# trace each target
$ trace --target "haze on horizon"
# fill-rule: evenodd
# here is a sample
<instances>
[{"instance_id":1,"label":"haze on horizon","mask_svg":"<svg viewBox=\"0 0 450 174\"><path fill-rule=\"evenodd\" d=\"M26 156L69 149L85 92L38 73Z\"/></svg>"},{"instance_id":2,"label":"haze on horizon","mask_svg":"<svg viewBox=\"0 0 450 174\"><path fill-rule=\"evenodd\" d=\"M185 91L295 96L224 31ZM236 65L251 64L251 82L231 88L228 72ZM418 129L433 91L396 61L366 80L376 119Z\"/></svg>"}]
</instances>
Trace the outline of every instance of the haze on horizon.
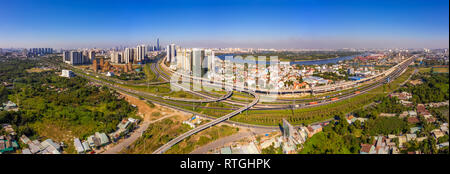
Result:
<instances>
[{"instance_id":1,"label":"haze on horizon","mask_svg":"<svg viewBox=\"0 0 450 174\"><path fill-rule=\"evenodd\" d=\"M235 0L222 0L218 1L196 0L189 1L175 0L168 1L114 0L79 0L75 1L43 0L16 0L0 2L2 8L0 15L0 48L14 48L44 47L61 48L108 48L122 45L129 46L140 44L156 45L156 38L160 38L162 44L175 43L184 47L224 47L293 49L302 48L449 48L449 0L428 1L424 0L370 0L320 1L306 0L292 1L282 0L278 1L258 0L241 1Z\"/></svg>"}]
</instances>

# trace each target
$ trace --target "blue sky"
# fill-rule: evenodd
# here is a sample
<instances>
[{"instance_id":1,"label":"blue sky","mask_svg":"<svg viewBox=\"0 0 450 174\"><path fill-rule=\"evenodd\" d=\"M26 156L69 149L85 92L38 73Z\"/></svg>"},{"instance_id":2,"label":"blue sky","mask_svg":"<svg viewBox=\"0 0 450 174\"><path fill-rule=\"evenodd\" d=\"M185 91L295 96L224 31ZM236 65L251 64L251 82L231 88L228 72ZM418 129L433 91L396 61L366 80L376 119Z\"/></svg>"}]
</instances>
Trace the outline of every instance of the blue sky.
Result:
<instances>
[{"instance_id":1,"label":"blue sky","mask_svg":"<svg viewBox=\"0 0 450 174\"><path fill-rule=\"evenodd\" d=\"M392 47L415 48L440 48L449 46L449 0L425 0L421 1L409 0L344 0L311 0L293 1L241 0L205 1L195 0L188 1L174 0L143 1L139 0L29 0L0 0L0 47L47 47L62 48L89 47L111 47L119 45L155 44L157 36L163 45L172 42L185 47L238 47L271 48L373 48Z\"/></svg>"}]
</instances>

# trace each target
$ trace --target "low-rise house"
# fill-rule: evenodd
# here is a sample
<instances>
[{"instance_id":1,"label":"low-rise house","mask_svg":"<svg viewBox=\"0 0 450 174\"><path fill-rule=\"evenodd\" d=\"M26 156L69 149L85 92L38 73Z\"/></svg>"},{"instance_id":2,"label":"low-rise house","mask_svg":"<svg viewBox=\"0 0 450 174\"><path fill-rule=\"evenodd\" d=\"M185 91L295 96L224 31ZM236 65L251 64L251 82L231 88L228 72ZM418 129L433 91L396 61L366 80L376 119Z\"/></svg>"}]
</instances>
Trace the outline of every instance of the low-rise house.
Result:
<instances>
[{"instance_id":1,"label":"low-rise house","mask_svg":"<svg viewBox=\"0 0 450 174\"><path fill-rule=\"evenodd\" d=\"M407 141L407 140L406 136L402 135L404 136L398 136L399 146L399 147L403 147L403 146Z\"/></svg>"},{"instance_id":2,"label":"low-rise house","mask_svg":"<svg viewBox=\"0 0 450 174\"><path fill-rule=\"evenodd\" d=\"M448 123L444 123L440 126L440 130L443 132L447 132L445 133L449 134Z\"/></svg>"},{"instance_id":3,"label":"low-rise house","mask_svg":"<svg viewBox=\"0 0 450 174\"><path fill-rule=\"evenodd\" d=\"M362 123L363 123L369 119L367 118L363 118L359 117L355 119L358 120Z\"/></svg>"},{"instance_id":4,"label":"low-rise house","mask_svg":"<svg viewBox=\"0 0 450 174\"><path fill-rule=\"evenodd\" d=\"M429 137L419 137L415 139L417 142L421 142L428 138Z\"/></svg>"},{"instance_id":5,"label":"low-rise house","mask_svg":"<svg viewBox=\"0 0 450 174\"><path fill-rule=\"evenodd\" d=\"M413 127L411 128L410 129L410 133L413 134L420 131L421 129L421 127Z\"/></svg>"},{"instance_id":6,"label":"low-rise house","mask_svg":"<svg viewBox=\"0 0 450 174\"><path fill-rule=\"evenodd\" d=\"M9 102L3 103L3 110L10 111L16 111L18 110L18 106L14 103L11 101L7 101Z\"/></svg>"},{"instance_id":7,"label":"low-rise house","mask_svg":"<svg viewBox=\"0 0 450 174\"><path fill-rule=\"evenodd\" d=\"M434 117L428 117L430 118L426 118L427 123L432 123L436 122L436 118Z\"/></svg>"},{"instance_id":8,"label":"low-rise house","mask_svg":"<svg viewBox=\"0 0 450 174\"><path fill-rule=\"evenodd\" d=\"M61 149L60 145L56 143L54 143L52 139L48 139L46 140L42 142L41 141L41 145L45 148L49 147L47 146L52 146L52 150L54 149L58 151L62 150Z\"/></svg>"},{"instance_id":9,"label":"low-rise house","mask_svg":"<svg viewBox=\"0 0 450 174\"><path fill-rule=\"evenodd\" d=\"M88 137L87 140L88 143L90 147L95 147L95 145L93 139L94 135L93 137L92 135Z\"/></svg>"},{"instance_id":10,"label":"low-rise house","mask_svg":"<svg viewBox=\"0 0 450 174\"><path fill-rule=\"evenodd\" d=\"M373 154L373 153L375 150L375 146L374 146L370 144L361 144L360 153L361 154Z\"/></svg>"},{"instance_id":11,"label":"low-rise house","mask_svg":"<svg viewBox=\"0 0 450 174\"><path fill-rule=\"evenodd\" d=\"M399 93L394 93L389 96L394 97L396 97L400 100L410 100L408 99L412 98L412 94L411 94L407 92L403 92Z\"/></svg>"},{"instance_id":12,"label":"low-rise house","mask_svg":"<svg viewBox=\"0 0 450 174\"><path fill-rule=\"evenodd\" d=\"M408 142L416 139L417 137L417 135L415 134L406 134L406 139Z\"/></svg>"},{"instance_id":13,"label":"low-rise house","mask_svg":"<svg viewBox=\"0 0 450 174\"><path fill-rule=\"evenodd\" d=\"M392 139L388 139L390 138L386 139L386 144L387 146L392 147L396 146L396 144L393 140L392 142Z\"/></svg>"},{"instance_id":14,"label":"low-rise house","mask_svg":"<svg viewBox=\"0 0 450 174\"><path fill-rule=\"evenodd\" d=\"M33 142L30 142L28 145L29 148L32 154L35 154L41 151L41 147L40 149L39 145L37 145Z\"/></svg>"},{"instance_id":15,"label":"low-rise house","mask_svg":"<svg viewBox=\"0 0 450 174\"><path fill-rule=\"evenodd\" d=\"M100 141L100 146L102 146L108 144L110 142L109 139L105 133L101 133L97 132L95 133L95 137L97 137Z\"/></svg>"},{"instance_id":16,"label":"low-rise house","mask_svg":"<svg viewBox=\"0 0 450 174\"><path fill-rule=\"evenodd\" d=\"M7 152L11 152L14 151L14 148L11 141L10 140L2 139L4 140L0 140L0 154Z\"/></svg>"},{"instance_id":17,"label":"low-rise house","mask_svg":"<svg viewBox=\"0 0 450 174\"><path fill-rule=\"evenodd\" d=\"M400 100L400 103L405 106L410 107L414 106L413 105L413 102L405 100Z\"/></svg>"},{"instance_id":18,"label":"low-rise house","mask_svg":"<svg viewBox=\"0 0 450 174\"><path fill-rule=\"evenodd\" d=\"M40 151L39 150L38 154L61 154L60 149L61 149L59 145L59 144L54 143L53 140L49 139L46 140L40 143L40 147L39 145Z\"/></svg>"},{"instance_id":19,"label":"low-rise house","mask_svg":"<svg viewBox=\"0 0 450 174\"><path fill-rule=\"evenodd\" d=\"M87 152L91 151L91 147L90 149L89 145L87 141L83 141L82 144L84 151Z\"/></svg>"},{"instance_id":20,"label":"low-rise house","mask_svg":"<svg viewBox=\"0 0 450 174\"><path fill-rule=\"evenodd\" d=\"M2 124L2 129L7 133L12 136L16 136L17 135L11 124Z\"/></svg>"},{"instance_id":21,"label":"low-rise house","mask_svg":"<svg viewBox=\"0 0 450 174\"><path fill-rule=\"evenodd\" d=\"M25 144L29 144L31 141L26 135L22 135L20 138L21 141Z\"/></svg>"},{"instance_id":22,"label":"low-rise house","mask_svg":"<svg viewBox=\"0 0 450 174\"><path fill-rule=\"evenodd\" d=\"M408 111L406 111L402 112L400 115L399 113L399 118L403 118L408 116L408 114L409 116Z\"/></svg>"},{"instance_id":23,"label":"low-rise house","mask_svg":"<svg viewBox=\"0 0 450 174\"><path fill-rule=\"evenodd\" d=\"M83 146L81 142L78 138L75 138L74 141L74 145L76 150L78 154L83 154L85 151Z\"/></svg>"},{"instance_id":24,"label":"low-rise house","mask_svg":"<svg viewBox=\"0 0 450 174\"><path fill-rule=\"evenodd\" d=\"M390 134L388 136L389 139L393 139L397 137L396 135Z\"/></svg>"},{"instance_id":25,"label":"low-rise house","mask_svg":"<svg viewBox=\"0 0 450 174\"><path fill-rule=\"evenodd\" d=\"M441 130L437 129L436 129L432 131L432 133L436 139L437 139L444 136L445 135Z\"/></svg>"},{"instance_id":26,"label":"low-rise house","mask_svg":"<svg viewBox=\"0 0 450 174\"><path fill-rule=\"evenodd\" d=\"M394 113L380 113L379 116L382 117L393 117L397 115Z\"/></svg>"},{"instance_id":27,"label":"low-rise house","mask_svg":"<svg viewBox=\"0 0 450 174\"><path fill-rule=\"evenodd\" d=\"M448 147L449 146L449 142L448 141L437 145L439 149L444 147Z\"/></svg>"},{"instance_id":28,"label":"low-rise house","mask_svg":"<svg viewBox=\"0 0 450 174\"><path fill-rule=\"evenodd\" d=\"M409 111L408 112L409 116L412 117L416 117L417 116L417 112L415 111L411 111L413 110Z\"/></svg>"},{"instance_id":29,"label":"low-rise house","mask_svg":"<svg viewBox=\"0 0 450 174\"><path fill-rule=\"evenodd\" d=\"M315 134L322 131L322 126L320 125L312 125L307 127L308 133L308 137L311 137Z\"/></svg>"},{"instance_id":30,"label":"low-rise house","mask_svg":"<svg viewBox=\"0 0 450 174\"><path fill-rule=\"evenodd\" d=\"M412 124L416 124L420 122L420 120L416 117L410 117L407 119L408 123Z\"/></svg>"}]
</instances>

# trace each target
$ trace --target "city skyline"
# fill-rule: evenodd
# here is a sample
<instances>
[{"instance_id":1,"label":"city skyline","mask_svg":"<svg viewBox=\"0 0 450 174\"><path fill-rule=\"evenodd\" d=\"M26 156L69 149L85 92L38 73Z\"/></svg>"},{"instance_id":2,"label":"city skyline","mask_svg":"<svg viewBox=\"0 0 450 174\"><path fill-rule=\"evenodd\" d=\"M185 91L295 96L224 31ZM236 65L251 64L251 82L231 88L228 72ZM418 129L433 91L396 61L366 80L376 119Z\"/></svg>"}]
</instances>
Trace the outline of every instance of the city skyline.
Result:
<instances>
[{"instance_id":1,"label":"city skyline","mask_svg":"<svg viewBox=\"0 0 450 174\"><path fill-rule=\"evenodd\" d=\"M152 1L66 1L62 2L53 0L37 1L20 0L9 2L1 2L5 9L0 12L1 25L0 30L0 48L12 48L49 47L56 48L109 48L121 45L156 45L156 39L161 38L161 45L175 44L185 47L223 48L230 47L253 48L319 49L348 48L448 48L449 36L449 20L448 1L324 1L217 1L213 2L203 1L172 1L168 2Z\"/></svg>"}]
</instances>

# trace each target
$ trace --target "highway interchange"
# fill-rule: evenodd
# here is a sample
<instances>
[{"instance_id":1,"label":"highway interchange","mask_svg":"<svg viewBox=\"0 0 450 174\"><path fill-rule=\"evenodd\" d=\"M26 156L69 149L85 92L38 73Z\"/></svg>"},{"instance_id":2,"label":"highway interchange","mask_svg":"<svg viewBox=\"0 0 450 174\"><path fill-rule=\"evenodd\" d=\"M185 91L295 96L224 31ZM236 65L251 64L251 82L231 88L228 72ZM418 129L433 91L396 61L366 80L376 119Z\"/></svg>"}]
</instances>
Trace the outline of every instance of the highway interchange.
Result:
<instances>
[{"instance_id":1,"label":"highway interchange","mask_svg":"<svg viewBox=\"0 0 450 174\"><path fill-rule=\"evenodd\" d=\"M324 97L319 97L308 99L296 99L296 101L300 103L293 104L291 99L277 100L278 104L260 104L260 94L255 90L233 86L224 86L223 84L209 83L202 83L205 85L213 87L221 87L227 89L227 93L219 97L214 96L210 93L195 91L191 90L176 83L171 83L171 85L175 85L190 93L205 99L187 99L171 97L159 96L151 93L125 88L114 83L123 84L123 82L115 80L113 83L108 83L112 79L100 80L98 75L97 78L92 77L89 73L85 74L78 71L74 73L90 80L136 97L142 98L170 108L198 115L210 119L211 121L192 129L173 139L153 152L156 154L163 153L179 142L190 136L215 125L224 122L226 122L241 126L247 127L277 130L278 127L274 126L264 126L241 123L230 121L229 119L249 109L256 110L272 110L295 109L314 107L328 104L354 97L363 94L388 82L387 79L392 80L398 77L405 71L409 64L416 58L414 56L397 65L386 75L381 78L375 80L371 83L359 88L340 93L335 94ZM227 110L234 110L234 111L218 118L209 116L204 114L200 114L178 106L182 105L186 106L190 104L176 102L178 101L197 103L220 102L218 101L234 105L239 105L240 109L215 107L197 106L201 108L205 108ZM163 71L160 66L163 61L159 61L156 63L152 63L151 69L155 75L163 80L162 82L152 82L152 84L137 84L140 85L155 85L169 83L171 75L167 71ZM246 93L254 97L250 103L246 103L241 101L236 101L229 99L233 95L233 91L237 91ZM73 69L73 68L63 64L63 67ZM309 103L312 101L316 101L316 103ZM357 89L358 93L354 93Z\"/></svg>"}]
</instances>

